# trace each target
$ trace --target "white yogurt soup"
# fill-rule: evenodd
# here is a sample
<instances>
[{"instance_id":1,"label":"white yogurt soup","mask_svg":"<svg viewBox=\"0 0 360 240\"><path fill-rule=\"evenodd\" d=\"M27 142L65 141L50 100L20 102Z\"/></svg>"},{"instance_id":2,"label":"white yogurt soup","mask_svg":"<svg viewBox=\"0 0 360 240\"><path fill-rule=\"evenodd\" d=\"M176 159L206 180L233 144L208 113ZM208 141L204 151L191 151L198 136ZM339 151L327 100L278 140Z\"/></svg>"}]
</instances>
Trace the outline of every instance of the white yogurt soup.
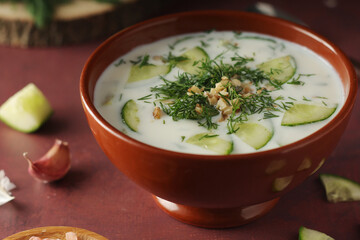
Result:
<instances>
[{"instance_id":1,"label":"white yogurt soup","mask_svg":"<svg viewBox=\"0 0 360 240\"><path fill-rule=\"evenodd\" d=\"M102 73L96 85L94 103L100 114L113 126L134 139L156 147L184 153L207 154L238 154L273 149L299 140L318 130L329 122L341 108L344 102L344 91L339 76L329 63L309 49L291 42L265 35L250 32L210 31L171 37L137 47L115 61Z\"/></svg>"}]
</instances>

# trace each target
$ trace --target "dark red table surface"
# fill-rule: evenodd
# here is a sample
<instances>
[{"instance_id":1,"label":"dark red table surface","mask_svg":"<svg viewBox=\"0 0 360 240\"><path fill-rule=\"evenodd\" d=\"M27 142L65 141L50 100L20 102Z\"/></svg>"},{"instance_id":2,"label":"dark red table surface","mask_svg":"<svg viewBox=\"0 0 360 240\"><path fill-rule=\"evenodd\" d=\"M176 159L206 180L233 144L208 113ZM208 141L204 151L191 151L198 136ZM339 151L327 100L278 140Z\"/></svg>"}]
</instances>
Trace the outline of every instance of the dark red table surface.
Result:
<instances>
[{"instance_id":1,"label":"dark red table surface","mask_svg":"<svg viewBox=\"0 0 360 240\"><path fill-rule=\"evenodd\" d=\"M229 239L266 240L297 239L299 227L303 225L324 232L337 239L352 240L360 240L360 202L339 203L333 204L326 201L324 190L318 178L318 173L332 173L341 175L360 182L360 102L357 100L353 114L347 129L341 141L323 167L301 185L280 199L278 205L266 216L254 222L238 228L215 230L206 229L190 226L177 221L163 213L154 203L150 194L137 186L129 180L110 163L95 141L88 126L81 106L78 87L80 74L85 61L101 41L74 46L42 49L19 49L0 46L0 103L27 84L33 82L43 91L50 101L55 111L50 120L36 133L26 134L15 131L0 123L0 166L17 186L13 193L15 200L0 207L0 238L2 239L17 232L36 227L64 225L84 228L98 233L112 240L121 239ZM312 0L294 1L268 1L301 19L313 29L331 40L341 48L347 55L360 60L360 1L349 0L345 1L316 1ZM30 177L27 172L27 164L22 155L26 150L33 159L40 157L51 147L55 137L69 142L72 155L72 169L64 179L52 184L43 184ZM222 9L243 10L255 1L208 1L184 0L173 2L155 15L198 9ZM333 2L337 3L336 7L329 7Z\"/></svg>"}]
</instances>

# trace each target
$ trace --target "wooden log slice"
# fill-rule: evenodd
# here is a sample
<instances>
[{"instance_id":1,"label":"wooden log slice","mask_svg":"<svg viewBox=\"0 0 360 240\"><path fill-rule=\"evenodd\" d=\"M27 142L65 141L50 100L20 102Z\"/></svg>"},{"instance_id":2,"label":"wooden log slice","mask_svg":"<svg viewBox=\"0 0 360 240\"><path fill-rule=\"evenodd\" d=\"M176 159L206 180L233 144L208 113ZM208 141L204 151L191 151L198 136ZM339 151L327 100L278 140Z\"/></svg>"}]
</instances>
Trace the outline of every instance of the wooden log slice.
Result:
<instances>
[{"instance_id":1,"label":"wooden log slice","mask_svg":"<svg viewBox=\"0 0 360 240\"><path fill-rule=\"evenodd\" d=\"M35 47L58 46L80 43L108 36L122 28L130 25L149 17L160 9L159 1L135 0L123 0L123 3L116 5L88 0L76 0L67 4L59 5L56 9L53 19L48 25L43 28L37 28L32 17L28 12L23 4L0 3L0 44L21 47Z\"/></svg>"}]
</instances>

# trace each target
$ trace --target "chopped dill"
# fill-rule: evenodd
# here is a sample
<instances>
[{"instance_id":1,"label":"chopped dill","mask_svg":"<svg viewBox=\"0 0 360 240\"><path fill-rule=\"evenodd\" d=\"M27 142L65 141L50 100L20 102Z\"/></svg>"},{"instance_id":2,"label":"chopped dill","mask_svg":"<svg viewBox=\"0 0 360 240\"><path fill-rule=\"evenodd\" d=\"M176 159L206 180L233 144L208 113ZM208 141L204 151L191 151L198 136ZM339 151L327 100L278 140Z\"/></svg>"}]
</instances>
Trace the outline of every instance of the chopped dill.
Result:
<instances>
[{"instance_id":1,"label":"chopped dill","mask_svg":"<svg viewBox=\"0 0 360 240\"><path fill-rule=\"evenodd\" d=\"M328 104L326 104L323 100L322 103L326 106L328 106Z\"/></svg>"},{"instance_id":2,"label":"chopped dill","mask_svg":"<svg viewBox=\"0 0 360 240\"><path fill-rule=\"evenodd\" d=\"M126 63L127 62L123 59L121 59L113 65L116 67L117 67L121 65Z\"/></svg>"},{"instance_id":3,"label":"chopped dill","mask_svg":"<svg viewBox=\"0 0 360 240\"><path fill-rule=\"evenodd\" d=\"M249 62L255 61L254 60L254 58L250 58L244 57L239 56L236 52L234 57L231 57L232 62L233 61L236 61L235 66L241 66L247 64Z\"/></svg>"},{"instance_id":4,"label":"chopped dill","mask_svg":"<svg viewBox=\"0 0 360 240\"><path fill-rule=\"evenodd\" d=\"M296 101L298 100L294 98L289 96L288 98L291 100Z\"/></svg>"},{"instance_id":5,"label":"chopped dill","mask_svg":"<svg viewBox=\"0 0 360 240\"><path fill-rule=\"evenodd\" d=\"M201 47L205 48L209 46L210 45L202 40L199 42L201 43Z\"/></svg>"},{"instance_id":6,"label":"chopped dill","mask_svg":"<svg viewBox=\"0 0 360 240\"><path fill-rule=\"evenodd\" d=\"M122 92L119 96L118 102L119 101L121 101L123 96Z\"/></svg>"},{"instance_id":7,"label":"chopped dill","mask_svg":"<svg viewBox=\"0 0 360 240\"><path fill-rule=\"evenodd\" d=\"M181 142L183 142L184 141L186 137L185 136L181 136Z\"/></svg>"},{"instance_id":8,"label":"chopped dill","mask_svg":"<svg viewBox=\"0 0 360 240\"><path fill-rule=\"evenodd\" d=\"M136 99L139 100L149 100L151 98L152 94L148 94L150 95L147 95L143 97Z\"/></svg>"},{"instance_id":9,"label":"chopped dill","mask_svg":"<svg viewBox=\"0 0 360 240\"><path fill-rule=\"evenodd\" d=\"M312 101L309 99L304 96L303 95L303 100L306 101Z\"/></svg>"},{"instance_id":10,"label":"chopped dill","mask_svg":"<svg viewBox=\"0 0 360 240\"><path fill-rule=\"evenodd\" d=\"M183 61L188 60L188 58L184 56L177 56L173 55L171 51L170 51L166 57L163 57L163 61L166 62L167 62L171 65L170 66L171 69L175 67L179 62Z\"/></svg>"},{"instance_id":11,"label":"chopped dill","mask_svg":"<svg viewBox=\"0 0 360 240\"><path fill-rule=\"evenodd\" d=\"M214 59L215 60L223 59L225 54L229 51L227 50L228 51L224 51L217 55Z\"/></svg>"},{"instance_id":12,"label":"chopped dill","mask_svg":"<svg viewBox=\"0 0 360 240\"><path fill-rule=\"evenodd\" d=\"M278 116L274 112L288 109L292 103L288 102L283 102L284 98L282 97L273 98L263 86L266 82L277 88L278 86L271 81L262 71L244 66L248 62L253 61L253 58L246 58L235 54L232 59L236 64L230 64L218 61L206 59L198 62L200 71L196 74L182 73L178 73L176 80L172 81L160 76L163 83L150 89L154 94L156 99L160 99L160 108L175 121L186 119L198 120L198 124L210 130L218 127L217 121L214 117L221 113L215 106L210 104L207 97L203 94L199 93L195 93L190 89L195 86L203 91L210 91L224 76L228 79L236 78L239 82L250 82L255 89L252 94L242 94L242 87L238 88L229 83L225 86L228 94L224 95L219 92L219 96L228 104L232 106L232 112L227 119L227 123L229 134L236 131L236 123L246 121L249 115L260 113L264 114L264 118L270 118ZM165 103L165 100L171 100L170 103Z\"/></svg>"},{"instance_id":13,"label":"chopped dill","mask_svg":"<svg viewBox=\"0 0 360 240\"><path fill-rule=\"evenodd\" d=\"M272 68L271 67L270 72L271 75L276 74L280 74L284 71L281 69L276 68Z\"/></svg>"},{"instance_id":14,"label":"chopped dill","mask_svg":"<svg viewBox=\"0 0 360 240\"><path fill-rule=\"evenodd\" d=\"M140 68L144 66L152 65L154 64L151 64L147 61L149 61L149 55L147 54L143 56L139 56L136 60L130 60L130 62L134 65L139 65Z\"/></svg>"},{"instance_id":15,"label":"chopped dill","mask_svg":"<svg viewBox=\"0 0 360 240\"><path fill-rule=\"evenodd\" d=\"M300 76L296 77L298 78L294 78L290 81L286 82L287 84L296 85L301 85L302 86L306 83L304 82L299 80Z\"/></svg>"},{"instance_id":16,"label":"chopped dill","mask_svg":"<svg viewBox=\"0 0 360 240\"><path fill-rule=\"evenodd\" d=\"M287 82L287 84L298 85L299 85L303 86L305 83L304 81L300 81L300 78L304 76L309 77L309 76L313 76L315 74L298 74L298 76L293 78L292 80Z\"/></svg>"},{"instance_id":17,"label":"chopped dill","mask_svg":"<svg viewBox=\"0 0 360 240\"><path fill-rule=\"evenodd\" d=\"M197 140L201 140L205 138L211 138L219 136L218 134L214 134L210 135L211 134L206 134L204 135Z\"/></svg>"},{"instance_id":18,"label":"chopped dill","mask_svg":"<svg viewBox=\"0 0 360 240\"><path fill-rule=\"evenodd\" d=\"M279 115L277 115L271 112L268 111L264 113L264 119L268 119L272 118L279 117Z\"/></svg>"}]
</instances>

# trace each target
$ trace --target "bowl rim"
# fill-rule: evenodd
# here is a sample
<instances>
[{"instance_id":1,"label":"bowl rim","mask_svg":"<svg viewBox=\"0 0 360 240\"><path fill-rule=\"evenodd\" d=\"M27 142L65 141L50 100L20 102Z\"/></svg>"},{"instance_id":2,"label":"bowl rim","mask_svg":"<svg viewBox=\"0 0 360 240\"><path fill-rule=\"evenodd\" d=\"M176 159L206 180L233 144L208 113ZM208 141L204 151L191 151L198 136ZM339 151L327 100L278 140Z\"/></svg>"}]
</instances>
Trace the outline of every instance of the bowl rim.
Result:
<instances>
[{"instance_id":1,"label":"bowl rim","mask_svg":"<svg viewBox=\"0 0 360 240\"><path fill-rule=\"evenodd\" d=\"M194 159L210 161L215 160L228 161L235 160L253 158L257 158L266 155L275 155L299 148L316 140L326 133L337 127L350 113L355 102L358 83L356 73L354 68L342 50L332 42L323 36L312 30L302 25L275 17L255 13L233 10L198 10L168 14L143 21L128 27L116 33L101 43L92 53L86 61L80 76L80 96L83 107L93 119L107 131L117 138L130 144L139 147L144 150L157 154L174 156L184 159ZM112 42L123 35L133 31L137 31L142 28L149 27L168 21L174 20L181 17L194 16L223 16L228 14L235 15L243 15L247 17L253 17L279 24L285 25L295 29L302 34L306 34L312 38L319 40L329 49L341 58L341 60L348 71L349 79L349 91L343 105L338 113L327 124L311 134L297 141L276 148L248 153L231 154L227 155L203 154L183 153L156 147L139 141L130 137L114 127L103 118L90 99L88 90L87 92L89 80L87 80L87 76L90 71L89 67L94 60L94 58L107 48Z\"/></svg>"}]
</instances>

